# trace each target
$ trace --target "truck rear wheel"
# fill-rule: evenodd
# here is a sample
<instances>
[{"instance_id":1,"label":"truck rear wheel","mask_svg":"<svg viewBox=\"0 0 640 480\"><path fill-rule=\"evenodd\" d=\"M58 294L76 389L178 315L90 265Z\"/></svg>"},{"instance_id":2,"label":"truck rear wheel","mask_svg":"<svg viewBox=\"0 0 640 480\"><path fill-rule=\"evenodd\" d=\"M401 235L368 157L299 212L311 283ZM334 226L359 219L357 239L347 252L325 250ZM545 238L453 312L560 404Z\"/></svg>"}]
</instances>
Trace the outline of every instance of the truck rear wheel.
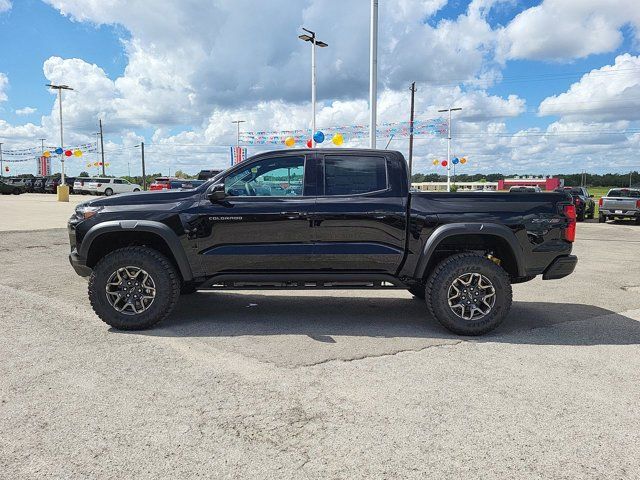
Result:
<instances>
[{"instance_id":1,"label":"truck rear wheel","mask_svg":"<svg viewBox=\"0 0 640 480\"><path fill-rule=\"evenodd\" d=\"M512 290L507 273L499 266L492 261L480 255L471 253L463 253L448 257L437 266L427 280L427 305L430 312L445 328L459 335L481 335L494 329L504 320L510 309L512 301Z\"/></svg>"},{"instance_id":2,"label":"truck rear wheel","mask_svg":"<svg viewBox=\"0 0 640 480\"><path fill-rule=\"evenodd\" d=\"M598 221L600 223L606 223L607 219L607 216L602 214L599 214Z\"/></svg>"},{"instance_id":3,"label":"truck rear wheel","mask_svg":"<svg viewBox=\"0 0 640 480\"><path fill-rule=\"evenodd\" d=\"M95 267L89 279L88 293L93 310L104 322L117 329L126 330L136 330L150 327L167 317L176 306L180 293L181 280L175 268L167 258L156 250L145 247L126 247L114 251L102 258Z\"/></svg>"}]
</instances>

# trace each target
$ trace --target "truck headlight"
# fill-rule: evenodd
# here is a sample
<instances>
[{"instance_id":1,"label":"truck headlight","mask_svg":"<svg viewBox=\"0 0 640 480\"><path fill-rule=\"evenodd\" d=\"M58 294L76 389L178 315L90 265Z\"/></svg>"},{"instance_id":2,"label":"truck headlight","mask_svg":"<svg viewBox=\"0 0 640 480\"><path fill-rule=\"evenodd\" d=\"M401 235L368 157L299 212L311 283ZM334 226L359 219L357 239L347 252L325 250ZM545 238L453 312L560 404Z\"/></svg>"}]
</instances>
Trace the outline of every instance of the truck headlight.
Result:
<instances>
[{"instance_id":1,"label":"truck headlight","mask_svg":"<svg viewBox=\"0 0 640 480\"><path fill-rule=\"evenodd\" d=\"M96 215L103 207L82 205L76 206L75 213L77 218L82 220L86 220Z\"/></svg>"}]
</instances>

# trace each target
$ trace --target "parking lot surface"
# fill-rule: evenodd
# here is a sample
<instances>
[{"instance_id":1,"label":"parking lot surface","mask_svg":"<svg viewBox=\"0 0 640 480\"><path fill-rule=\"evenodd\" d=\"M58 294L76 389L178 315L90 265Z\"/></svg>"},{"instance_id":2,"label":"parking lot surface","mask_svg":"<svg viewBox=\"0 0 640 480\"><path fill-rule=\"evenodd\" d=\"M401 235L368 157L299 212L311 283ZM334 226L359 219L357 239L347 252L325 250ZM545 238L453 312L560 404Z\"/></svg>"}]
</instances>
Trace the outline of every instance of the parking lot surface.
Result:
<instances>
[{"instance_id":1,"label":"parking lot surface","mask_svg":"<svg viewBox=\"0 0 640 480\"><path fill-rule=\"evenodd\" d=\"M514 308L502 327L484 337L471 339L452 336L429 317L422 302L403 291L274 291L202 292L183 298L174 315L151 331L124 333L109 329L90 310L85 280L77 277L67 262L68 242L64 228L32 231L56 222L33 215L28 227L10 228L0 234L0 325L0 478L259 478L263 479L340 478L640 478L640 227L630 224L579 224L574 252L580 257L576 273L562 280L514 285Z\"/></svg>"}]
</instances>

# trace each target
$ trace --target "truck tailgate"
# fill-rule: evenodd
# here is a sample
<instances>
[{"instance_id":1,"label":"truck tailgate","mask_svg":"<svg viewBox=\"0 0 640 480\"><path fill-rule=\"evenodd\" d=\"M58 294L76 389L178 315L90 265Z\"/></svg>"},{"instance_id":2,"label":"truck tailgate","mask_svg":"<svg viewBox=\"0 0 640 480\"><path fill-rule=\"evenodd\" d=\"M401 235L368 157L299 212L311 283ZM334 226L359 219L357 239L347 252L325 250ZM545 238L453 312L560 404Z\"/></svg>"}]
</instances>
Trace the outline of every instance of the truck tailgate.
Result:
<instances>
[{"instance_id":1,"label":"truck tailgate","mask_svg":"<svg viewBox=\"0 0 640 480\"><path fill-rule=\"evenodd\" d=\"M618 210L626 211L631 210L637 210L637 199L632 198L618 197L603 197L603 203L601 208L605 210L609 210L613 211Z\"/></svg>"}]
</instances>

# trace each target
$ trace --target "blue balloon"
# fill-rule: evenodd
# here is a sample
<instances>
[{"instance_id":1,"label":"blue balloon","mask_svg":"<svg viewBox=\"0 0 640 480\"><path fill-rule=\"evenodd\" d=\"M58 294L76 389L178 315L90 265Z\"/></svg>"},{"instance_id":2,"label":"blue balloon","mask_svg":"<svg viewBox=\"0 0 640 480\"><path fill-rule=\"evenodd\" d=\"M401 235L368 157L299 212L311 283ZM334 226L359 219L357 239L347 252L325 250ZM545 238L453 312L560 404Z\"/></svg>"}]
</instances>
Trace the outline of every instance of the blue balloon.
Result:
<instances>
[{"instance_id":1,"label":"blue balloon","mask_svg":"<svg viewBox=\"0 0 640 480\"><path fill-rule=\"evenodd\" d=\"M459 162L459 158L455 157L452 161L453 164L458 164Z\"/></svg>"},{"instance_id":2,"label":"blue balloon","mask_svg":"<svg viewBox=\"0 0 640 480\"><path fill-rule=\"evenodd\" d=\"M321 143L325 140L325 136L323 132L321 131L316 131L314 135L313 136L314 141L317 143Z\"/></svg>"},{"instance_id":3,"label":"blue balloon","mask_svg":"<svg viewBox=\"0 0 640 480\"><path fill-rule=\"evenodd\" d=\"M61 155L63 153L63 149L60 147L59 147L55 149L55 153L59 155Z\"/></svg>"}]
</instances>

